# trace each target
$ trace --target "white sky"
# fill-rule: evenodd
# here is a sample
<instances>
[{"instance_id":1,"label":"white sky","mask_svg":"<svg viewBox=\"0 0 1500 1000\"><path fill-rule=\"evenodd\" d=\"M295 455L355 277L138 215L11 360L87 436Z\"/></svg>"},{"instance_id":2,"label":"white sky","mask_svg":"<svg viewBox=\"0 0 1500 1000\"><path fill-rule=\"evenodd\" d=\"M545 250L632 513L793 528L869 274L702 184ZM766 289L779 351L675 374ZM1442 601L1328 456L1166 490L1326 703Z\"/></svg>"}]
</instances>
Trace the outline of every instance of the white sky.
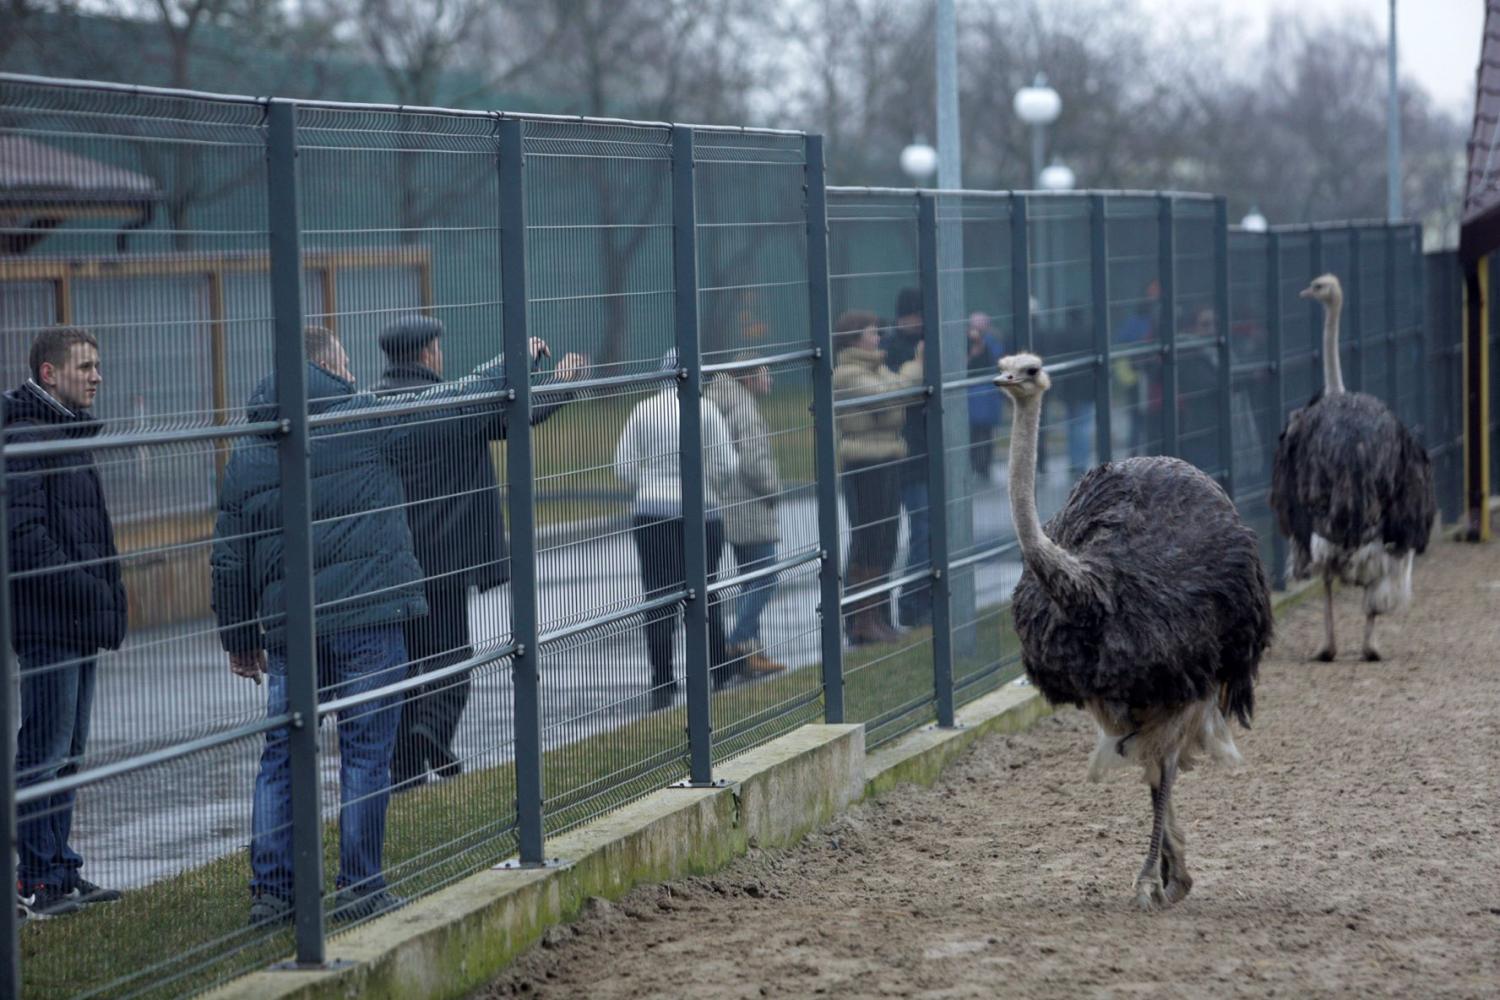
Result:
<instances>
[{"instance_id":1,"label":"white sky","mask_svg":"<svg viewBox=\"0 0 1500 1000\"><path fill-rule=\"evenodd\" d=\"M1477 65L1483 29L1485 0L1398 0L1398 57L1400 72L1421 82L1442 109L1466 118L1471 115ZM1345 14L1359 16L1378 24L1383 37L1388 17L1388 0L1218 0L1144 0L1146 7L1162 18L1190 17L1196 10L1233 8L1249 30L1261 36L1272 11L1291 11L1314 18L1335 17Z\"/></svg>"}]
</instances>

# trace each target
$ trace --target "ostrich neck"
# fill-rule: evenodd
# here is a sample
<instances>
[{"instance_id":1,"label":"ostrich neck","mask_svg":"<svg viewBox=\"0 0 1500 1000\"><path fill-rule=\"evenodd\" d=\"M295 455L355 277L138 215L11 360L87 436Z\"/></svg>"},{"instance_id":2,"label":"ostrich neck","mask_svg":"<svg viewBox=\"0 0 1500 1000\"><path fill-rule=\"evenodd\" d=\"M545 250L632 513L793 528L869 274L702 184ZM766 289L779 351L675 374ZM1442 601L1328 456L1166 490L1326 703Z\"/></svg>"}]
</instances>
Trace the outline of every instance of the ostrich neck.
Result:
<instances>
[{"instance_id":1,"label":"ostrich neck","mask_svg":"<svg viewBox=\"0 0 1500 1000\"><path fill-rule=\"evenodd\" d=\"M1325 304L1325 319L1323 335L1323 357L1325 381L1325 396L1345 393L1341 370L1341 362L1338 343L1341 303Z\"/></svg>"},{"instance_id":2,"label":"ostrich neck","mask_svg":"<svg viewBox=\"0 0 1500 1000\"><path fill-rule=\"evenodd\" d=\"M1076 566L1076 560L1044 534L1037 512L1035 488L1036 463L1042 400L1036 396L1015 400L1016 413L1009 451L1009 488L1013 520L1024 559L1047 569L1054 569L1066 572Z\"/></svg>"}]
</instances>

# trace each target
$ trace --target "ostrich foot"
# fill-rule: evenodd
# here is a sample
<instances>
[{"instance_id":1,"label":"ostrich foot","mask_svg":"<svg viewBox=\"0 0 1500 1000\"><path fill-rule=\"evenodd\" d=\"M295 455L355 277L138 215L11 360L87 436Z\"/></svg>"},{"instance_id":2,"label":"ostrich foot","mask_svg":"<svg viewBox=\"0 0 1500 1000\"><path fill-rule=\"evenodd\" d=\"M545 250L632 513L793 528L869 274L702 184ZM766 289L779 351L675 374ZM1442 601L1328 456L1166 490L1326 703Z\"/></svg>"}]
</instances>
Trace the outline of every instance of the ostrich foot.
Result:
<instances>
[{"instance_id":1,"label":"ostrich foot","mask_svg":"<svg viewBox=\"0 0 1500 1000\"><path fill-rule=\"evenodd\" d=\"M1383 656L1379 649L1373 646L1366 646L1362 652L1362 659L1367 662L1378 662L1383 660Z\"/></svg>"},{"instance_id":2,"label":"ostrich foot","mask_svg":"<svg viewBox=\"0 0 1500 1000\"><path fill-rule=\"evenodd\" d=\"M1135 893L1137 906L1144 912L1154 912L1166 909L1174 900L1169 900L1159 872L1153 871L1149 873L1142 873L1135 882Z\"/></svg>"},{"instance_id":3,"label":"ostrich foot","mask_svg":"<svg viewBox=\"0 0 1500 1000\"><path fill-rule=\"evenodd\" d=\"M1313 654L1312 660L1319 662L1331 662L1335 660L1336 656L1336 649L1330 645L1322 648Z\"/></svg>"},{"instance_id":4,"label":"ostrich foot","mask_svg":"<svg viewBox=\"0 0 1500 1000\"><path fill-rule=\"evenodd\" d=\"M1186 871L1177 872L1166 882L1163 892L1168 905L1173 905L1185 898L1191 891L1193 884L1193 879Z\"/></svg>"}]
</instances>

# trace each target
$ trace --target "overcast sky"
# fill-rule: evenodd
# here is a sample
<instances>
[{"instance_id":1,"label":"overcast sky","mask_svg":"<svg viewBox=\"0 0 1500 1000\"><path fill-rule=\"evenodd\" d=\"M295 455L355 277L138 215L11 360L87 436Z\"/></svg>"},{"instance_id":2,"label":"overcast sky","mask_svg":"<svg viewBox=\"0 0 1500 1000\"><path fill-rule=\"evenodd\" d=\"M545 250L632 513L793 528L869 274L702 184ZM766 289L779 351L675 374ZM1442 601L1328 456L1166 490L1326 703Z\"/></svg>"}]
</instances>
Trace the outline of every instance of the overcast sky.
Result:
<instances>
[{"instance_id":1,"label":"overcast sky","mask_svg":"<svg viewBox=\"0 0 1500 1000\"><path fill-rule=\"evenodd\" d=\"M1476 71L1483 28L1485 0L1398 0L1398 57L1401 74L1417 78L1444 110L1467 117L1471 115ZM1250 31L1262 34L1270 14L1278 10L1288 10L1313 18L1354 15L1378 22L1383 35L1388 17L1388 0L1234 0L1234 6ZM1196 11L1208 8L1225 10L1224 0L1144 0L1146 6L1163 18L1190 17Z\"/></svg>"}]
</instances>

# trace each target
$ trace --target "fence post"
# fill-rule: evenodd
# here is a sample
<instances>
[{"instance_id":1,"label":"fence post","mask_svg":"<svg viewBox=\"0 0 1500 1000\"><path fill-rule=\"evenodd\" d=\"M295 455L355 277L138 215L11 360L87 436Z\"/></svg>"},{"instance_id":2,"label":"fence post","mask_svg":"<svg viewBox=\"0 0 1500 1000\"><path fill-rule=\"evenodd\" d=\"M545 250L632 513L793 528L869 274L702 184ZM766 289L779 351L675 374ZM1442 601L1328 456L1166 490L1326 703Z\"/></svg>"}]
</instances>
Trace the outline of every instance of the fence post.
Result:
<instances>
[{"instance_id":1,"label":"fence post","mask_svg":"<svg viewBox=\"0 0 1500 1000\"><path fill-rule=\"evenodd\" d=\"M692 128L678 125L672 128L672 196L675 335L678 367L679 451L682 491L682 520L686 598L684 607L690 783L694 786L712 785L711 708L711 667L707 628L709 604L706 540L706 506L701 412L702 374L698 326L695 189L694 184L694 134Z\"/></svg>"},{"instance_id":2,"label":"fence post","mask_svg":"<svg viewBox=\"0 0 1500 1000\"><path fill-rule=\"evenodd\" d=\"M296 160L296 105L290 101L271 100L268 111L268 208L270 269L274 334L274 365L278 412L285 430L278 443L286 621L287 697L292 720L288 730L290 764L296 966L324 965L322 823L319 800L317 661L310 477L310 433L308 423L307 370L301 293L302 270Z\"/></svg>"},{"instance_id":3,"label":"fence post","mask_svg":"<svg viewBox=\"0 0 1500 1000\"><path fill-rule=\"evenodd\" d=\"M1430 406L1429 384L1438 368L1433 362L1432 352L1431 319L1429 308L1426 259L1422 250L1420 224L1413 228L1412 259L1411 265L1414 269L1412 289L1412 305L1413 317L1419 324L1415 336L1418 340L1418 369L1421 374L1417 381L1418 394L1417 411L1421 425L1418 440L1430 451L1433 445L1433 424Z\"/></svg>"},{"instance_id":4,"label":"fence post","mask_svg":"<svg viewBox=\"0 0 1500 1000\"><path fill-rule=\"evenodd\" d=\"M1364 338L1366 333L1362 317L1365 290L1361 272L1361 239L1359 227L1347 226L1349 234L1350 256L1349 292L1343 314L1341 333L1341 343L1349 343L1351 352L1349 370L1344 376L1349 392L1363 391L1363 362L1365 351Z\"/></svg>"},{"instance_id":5,"label":"fence post","mask_svg":"<svg viewBox=\"0 0 1500 1000\"><path fill-rule=\"evenodd\" d=\"M512 638L517 648L512 658L513 700L519 864L528 866L544 864L544 797L541 736L540 676L541 656L538 616L534 492L534 470L527 285L524 123L516 118L498 121L498 151L503 351L510 397L506 422L506 494L510 535Z\"/></svg>"},{"instance_id":6,"label":"fence post","mask_svg":"<svg viewBox=\"0 0 1500 1000\"><path fill-rule=\"evenodd\" d=\"M1270 427L1265 430L1278 436L1286 416L1283 332L1283 315L1281 299L1282 274L1281 259L1281 234L1273 231L1267 234L1267 323L1268 349L1271 375L1271 410L1273 418ZM1286 588L1286 541L1277 525L1272 526L1273 582L1279 588Z\"/></svg>"},{"instance_id":7,"label":"fence post","mask_svg":"<svg viewBox=\"0 0 1500 1000\"><path fill-rule=\"evenodd\" d=\"M17 731L11 720L18 719L19 664L13 649L10 592L9 533L9 482L2 447L0 447L0 580L5 588L0 597L0 681L0 808L4 808L0 820L0 852L0 876L5 879L4 885L15 887L17 879L16 862L17 838L15 766ZM19 919L16 907L0 907L0 995L21 997L21 963L19 947ZM0 399L0 428L5 424L4 402ZM8 438L0 434L0 444Z\"/></svg>"},{"instance_id":8,"label":"fence post","mask_svg":"<svg viewBox=\"0 0 1500 1000\"><path fill-rule=\"evenodd\" d=\"M1399 322L1395 290L1396 278L1397 228L1388 225L1384 230L1386 244L1384 284L1385 288L1385 330L1386 388L1392 412L1399 414L1398 339Z\"/></svg>"},{"instance_id":9,"label":"fence post","mask_svg":"<svg viewBox=\"0 0 1500 1000\"><path fill-rule=\"evenodd\" d=\"M1175 197L1161 194L1158 198L1158 263L1160 290L1159 338L1161 346L1162 380L1162 454L1176 457L1180 452L1177 413L1178 388L1176 299L1175 290L1175 234L1174 229Z\"/></svg>"},{"instance_id":10,"label":"fence post","mask_svg":"<svg viewBox=\"0 0 1500 1000\"><path fill-rule=\"evenodd\" d=\"M831 332L827 212L823 136L810 134L806 139L805 192L810 338L816 353L812 368L816 491L821 558L820 575L820 623L825 719L831 725L844 722L844 683L842 657L841 554L838 509L838 474L832 373L836 363Z\"/></svg>"},{"instance_id":11,"label":"fence post","mask_svg":"<svg viewBox=\"0 0 1500 1000\"><path fill-rule=\"evenodd\" d=\"M1235 498L1234 463L1234 446L1231 403L1233 387L1229 316L1229 237L1226 197L1220 196L1214 200L1213 244L1215 256L1214 265L1214 306L1216 318L1216 342L1218 365L1218 418L1219 422L1218 445L1223 469L1221 484L1231 499Z\"/></svg>"},{"instance_id":12,"label":"fence post","mask_svg":"<svg viewBox=\"0 0 1500 1000\"><path fill-rule=\"evenodd\" d=\"M1029 245L1027 198L1023 195L1013 194L1010 199L1011 211L1011 308L1012 342L1015 350L1034 351L1030 304Z\"/></svg>"},{"instance_id":13,"label":"fence post","mask_svg":"<svg viewBox=\"0 0 1500 1000\"><path fill-rule=\"evenodd\" d=\"M1096 458L1100 464L1112 460L1112 370L1109 317L1107 203L1106 195L1090 195L1090 252L1093 335L1096 368L1095 383Z\"/></svg>"},{"instance_id":14,"label":"fence post","mask_svg":"<svg viewBox=\"0 0 1500 1000\"><path fill-rule=\"evenodd\" d=\"M923 307L923 379L926 384L925 428L928 453L928 507L930 527L930 548L933 663L937 720L939 727L954 727L954 705L948 537L946 454L943 421L943 368L937 232L937 196L931 193L918 194L918 264Z\"/></svg>"}]
</instances>

